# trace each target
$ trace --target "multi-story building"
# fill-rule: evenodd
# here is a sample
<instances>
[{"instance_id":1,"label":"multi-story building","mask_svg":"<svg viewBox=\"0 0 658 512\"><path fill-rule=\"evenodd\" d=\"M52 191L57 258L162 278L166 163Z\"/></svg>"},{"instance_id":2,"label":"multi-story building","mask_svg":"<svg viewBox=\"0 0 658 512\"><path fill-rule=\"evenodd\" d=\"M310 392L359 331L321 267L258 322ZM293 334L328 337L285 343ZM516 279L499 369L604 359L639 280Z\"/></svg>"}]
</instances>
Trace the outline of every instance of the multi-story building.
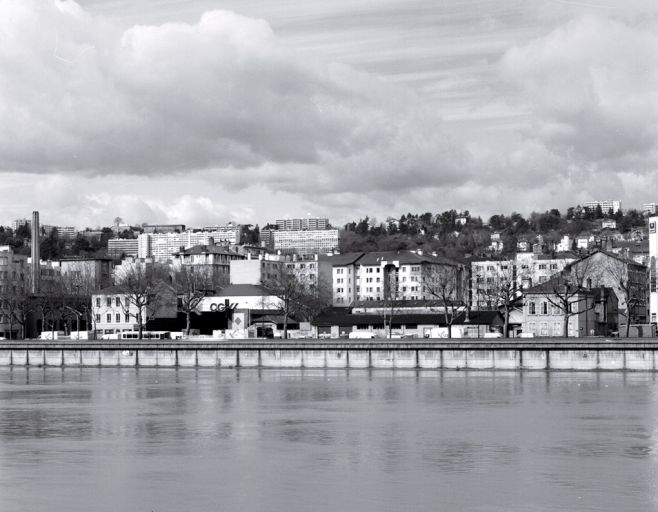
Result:
<instances>
[{"instance_id":1,"label":"multi-story building","mask_svg":"<svg viewBox=\"0 0 658 512\"><path fill-rule=\"evenodd\" d=\"M242 236L242 226L238 224L230 223L223 226L210 226L204 227L202 231L205 232L214 239L215 243L230 244L240 244Z\"/></svg>"},{"instance_id":2,"label":"multi-story building","mask_svg":"<svg viewBox=\"0 0 658 512\"><path fill-rule=\"evenodd\" d=\"M111 258L81 258L71 258L56 260L51 262L52 268L64 278L69 289L69 293L82 290L87 292L107 287L112 284L112 273L113 267Z\"/></svg>"},{"instance_id":3,"label":"multi-story building","mask_svg":"<svg viewBox=\"0 0 658 512\"><path fill-rule=\"evenodd\" d=\"M658 235L657 231L658 223L658 217L654 216L649 218L649 290L649 312L650 316L649 321L652 323L658 323L658 291L657 287L658 265Z\"/></svg>"},{"instance_id":4,"label":"multi-story building","mask_svg":"<svg viewBox=\"0 0 658 512\"><path fill-rule=\"evenodd\" d=\"M92 295L92 305L93 325L97 336L113 334L128 331L139 331L138 315L139 309L135 304L134 295L128 292L123 287L111 286ZM156 318L161 319L166 318L173 319L177 318L177 304L176 295L170 286L163 284L158 289L157 298L150 305L142 307L142 318L144 326L149 321Z\"/></svg>"},{"instance_id":5,"label":"multi-story building","mask_svg":"<svg viewBox=\"0 0 658 512\"><path fill-rule=\"evenodd\" d=\"M653 202L651 203L647 203L643 204L642 209L644 214L649 216L653 216L657 214L658 212L658 203Z\"/></svg>"},{"instance_id":6,"label":"multi-story building","mask_svg":"<svg viewBox=\"0 0 658 512\"><path fill-rule=\"evenodd\" d=\"M7 305L3 297L7 295L14 296L20 293L27 294L30 290L28 282L30 273L28 265L28 256L15 254L10 246L0 246L0 336L8 338L14 338L18 337L20 330L19 324L8 316L12 313L12 309Z\"/></svg>"},{"instance_id":7,"label":"multi-story building","mask_svg":"<svg viewBox=\"0 0 658 512\"><path fill-rule=\"evenodd\" d=\"M308 230L296 231L288 230L284 231L276 230L272 231L273 246L273 250L291 254L294 253L302 255L330 253L338 248L339 238L339 233L337 229L325 229L323 230Z\"/></svg>"},{"instance_id":8,"label":"multi-story building","mask_svg":"<svg viewBox=\"0 0 658 512\"><path fill-rule=\"evenodd\" d=\"M604 200L602 201L588 201L583 204L583 208L591 209L593 210L600 206L604 214L610 213L615 214L621 210L621 201L617 200Z\"/></svg>"},{"instance_id":9,"label":"multi-story building","mask_svg":"<svg viewBox=\"0 0 658 512\"><path fill-rule=\"evenodd\" d=\"M31 227L31 220L26 218L22 218L24 219L16 219L12 222L11 227L14 232L18 230L20 227L24 226Z\"/></svg>"},{"instance_id":10,"label":"multi-story building","mask_svg":"<svg viewBox=\"0 0 658 512\"><path fill-rule=\"evenodd\" d=\"M230 262L230 284L261 285L267 280L275 278L281 267L286 261L286 256L270 254L258 255L258 257L252 257L251 254L247 254L247 258L240 260L237 259Z\"/></svg>"},{"instance_id":11,"label":"multi-story building","mask_svg":"<svg viewBox=\"0 0 658 512\"><path fill-rule=\"evenodd\" d=\"M181 224L155 224L151 225L143 225L143 233L181 233L185 231L185 225Z\"/></svg>"},{"instance_id":12,"label":"multi-story building","mask_svg":"<svg viewBox=\"0 0 658 512\"><path fill-rule=\"evenodd\" d=\"M366 253L360 252L334 255L324 257L331 263L332 269L332 301L334 306L348 306L356 302L358 297L357 290L358 286L357 279L357 261Z\"/></svg>"},{"instance_id":13,"label":"multi-story building","mask_svg":"<svg viewBox=\"0 0 658 512\"><path fill-rule=\"evenodd\" d=\"M276 224L279 230L291 230L295 231L304 230L323 230L328 229L330 225L328 218L305 218L283 219L277 219Z\"/></svg>"},{"instance_id":14,"label":"multi-story building","mask_svg":"<svg viewBox=\"0 0 658 512\"><path fill-rule=\"evenodd\" d=\"M421 251L387 251L365 253L353 263L349 263L349 259L339 261L338 269L342 268L346 270L355 267L354 280L357 301L404 301L437 298L430 292L430 282L438 276L443 276L452 281L447 288L452 299L457 302L465 300L464 294L466 281L466 272L462 265L434 254L425 254ZM334 305L350 305L337 301L342 297L350 297L340 289L349 288L350 272L342 273L333 272ZM345 278L349 281L339 281Z\"/></svg>"},{"instance_id":15,"label":"multi-story building","mask_svg":"<svg viewBox=\"0 0 658 512\"><path fill-rule=\"evenodd\" d=\"M617 313L618 309L616 296L610 288L583 288L576 292L566 291L558 276L550 280L527 290L525 294L526 299L523 306L522 327L522 332L541 337L561 337L565 334L569 337L581 337L595 335L607 336L617 328ZM564 312L568 307L568 314Z\"/></svg>"},{"instance_id":16,"label":"multi-story building","mask_svg":"<svg viewBox=\"0 0 658 512\"><path fill-rule=\"evenodd\" d=\"M191 268L195 273L201 272L218 287L228 285L230 281L230 276L231 262L245 260L246 256L218 246L199 245L173 254L172 267L174 271L182 267Z\"/></svg>"},{"instance_id":17,"label":"multi-story building","mask_svg":"<svg viewBox=\"0 0 658 512\"><path fill-rule=\"evenodd\" d=\"M134 239L112 239L108 240L108 255L113 258L119 258L127 256L131 256L138 257L138 238Z\"/></svg>"},{"instance_id":18,"label":"multi-story building","mask_svg":"<svg viewBox=\"0 0 658 512\"><path fill-rule=\"evenodd\" d=\"M476 259L471 262L471 274L470 301L473 308L480 309L488 309L495 306L495 298L499 295L501 286L507 286L507 283L513 283L520 291L546 281L553 275L559 272L569 264L576 260L576 256L569 253L563 253L558 257L531 252L533 253L518 253L513 257L506 259Z\"/></svg>"},{"instance_id":19,"label":"multi-story building","mask_svg":"<svg viewBox=\"0 0 658 512\"><path fill-rule=\"evenodd\" d=\"M174 253L180 252L183 249L187 249L197 245L214 245L214 240L212 236L206 232L200 232L187 231L180 233L147 233L141 234L138 238L138 258L152 258L154 261L163 263L171 260Z\"/></svg>"}]
</instances>

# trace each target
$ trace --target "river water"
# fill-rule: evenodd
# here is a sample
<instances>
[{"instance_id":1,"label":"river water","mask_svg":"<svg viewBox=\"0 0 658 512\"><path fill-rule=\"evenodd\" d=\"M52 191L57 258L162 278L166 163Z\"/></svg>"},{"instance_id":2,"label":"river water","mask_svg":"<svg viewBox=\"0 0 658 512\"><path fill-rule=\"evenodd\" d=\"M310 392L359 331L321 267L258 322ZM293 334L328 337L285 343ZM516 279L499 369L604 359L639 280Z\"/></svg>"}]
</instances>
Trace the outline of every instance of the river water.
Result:
<instances>
[{"instance_id":1,"label":"river water","mask_svg":"<svg viewBox=\"0 0 658 512\"><path fill-rule=\"evenodd\" d=\"M476 511L655 510L658 479L658 400L655 376L649 373L474 372L428 371L191 370L125 368L73 369L0 369L0 511L9 511L280 511L341 511L472 510Z\"/></svg>"}]
</instances>

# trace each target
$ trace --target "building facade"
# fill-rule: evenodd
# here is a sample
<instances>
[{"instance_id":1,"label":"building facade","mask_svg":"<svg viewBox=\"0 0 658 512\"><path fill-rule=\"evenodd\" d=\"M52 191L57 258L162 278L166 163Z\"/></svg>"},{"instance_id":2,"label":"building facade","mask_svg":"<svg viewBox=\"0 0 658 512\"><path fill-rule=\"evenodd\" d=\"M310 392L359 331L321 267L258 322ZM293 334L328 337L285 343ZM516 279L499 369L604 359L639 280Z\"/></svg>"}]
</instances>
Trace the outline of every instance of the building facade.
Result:
<instances>
[{"instance_id":1,"label":"building facade","mask_svg":"<svg viewBox=\"0 0 658 512\"><path fill-rule=\"evenodd\" d=\"M602 201L588 201L583 204L583 208L591 209L593 210L600 206L604 214L610 213L614 214L620 211L622 203L618 200L604 200Z\"/></svg>"},{"instance_id":2,"label":"building facade","mask_svg":"<svg viewBox=\"0 0 658 512\"><path fill-rule=\"evenodd\" d=\"M328 218L306 218L284 219L277 219L276 224L279 230L291 230L295 231L304 230L324 230L329 228L330 224Z\"/></svg>"},{"instance_id":3,"label":"building facade","mask_svg":"<svg viewBox=\"0 0 658 512\"><path fill-rule=\"evenodd\" d=\"M174 254L184 249L190 248L196 245L214 245L214 239L206 232L200 232L187 231L180 233L147 233L141 234L138 238L138 258L151 258L156 262L164 263L172 260Z\"/></svg>"},{"instance_id":4,"label":"building facade","mask_svg":"<svg viewBox=\"0 0 658 512\"><path fill-rule=\"evenodd\" d=\"M339 233L337 229L325 229L323 230L275 230L271 232L273 250L289 254L298 254L303 256L313 254L327 254L338 249L339 239Z\"/></svg>"}]
</instances>

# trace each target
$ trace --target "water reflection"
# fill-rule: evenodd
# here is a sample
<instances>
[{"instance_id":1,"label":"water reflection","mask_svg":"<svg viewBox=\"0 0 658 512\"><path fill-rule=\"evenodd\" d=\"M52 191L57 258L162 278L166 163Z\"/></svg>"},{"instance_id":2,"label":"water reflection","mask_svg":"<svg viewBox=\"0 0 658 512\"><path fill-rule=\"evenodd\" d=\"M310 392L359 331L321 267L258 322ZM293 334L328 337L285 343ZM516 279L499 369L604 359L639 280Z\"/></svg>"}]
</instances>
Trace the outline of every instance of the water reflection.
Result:
<instances>
[{"instance_id":1,"label":"water reflection","mask_svg":"<svg viewBox=\"0 0 658 512\"><path fill-rule=\"evenodd\" d=\"M655 508L656 445L655 440L656 396L655 375L642 373L421 371L323 370L240 370L92 368L26 369L0 369L0 510L310 510L434 510L438 503L450 510L633 510Z\"/></svg>"}]
</instances>

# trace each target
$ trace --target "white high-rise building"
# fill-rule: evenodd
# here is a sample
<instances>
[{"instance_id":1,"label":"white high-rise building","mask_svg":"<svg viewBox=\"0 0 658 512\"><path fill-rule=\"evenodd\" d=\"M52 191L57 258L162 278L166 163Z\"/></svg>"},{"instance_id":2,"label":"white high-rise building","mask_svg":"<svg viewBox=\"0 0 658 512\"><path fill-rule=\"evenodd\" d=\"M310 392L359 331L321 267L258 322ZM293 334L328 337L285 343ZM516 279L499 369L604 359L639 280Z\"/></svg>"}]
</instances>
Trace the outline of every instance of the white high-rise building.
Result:
<instances>
[{"instance_id":1,"label":"white high-rise building","mask_svg":"<svg viewBox=\"0 0 658 512\"><path fill-rule=\"evenodd\" d=\"M214 238L207 232L197 232L188 231L181 233L147 233L141 234L138 238L138 258L151 258L156 262L164 263L172 259L174 253L178 253L182 249L187 249L197 245L214 245Z\"/></svg>"},{"instance_id":2,"label":"white high-rise building","mask_svg":"<svg viewBox=\"0 0 658 512\"><path fill-rule=\"evenodd\" d=\"M657 273L658 269L657 265L658 257L658 236L657 231L658 221L658 217L654 216L649 218L649 286L649 304L650 322L654 323L658 322L658 292L656 286Z\"/></svg>"},{"instance_id":3,"label":"white high-rise building","mask_svg":"<svg viewBox=\"0 0 658 512\"><path fill-rule=\"evenodd\" d=\"M583 207L589 209L596 209L599 205L604 214L610 213L610 211L614 214L621 210L621 201L617 200L605 200L601 201L588 201L583 204Z\"/></svg>"}]
</instances>

